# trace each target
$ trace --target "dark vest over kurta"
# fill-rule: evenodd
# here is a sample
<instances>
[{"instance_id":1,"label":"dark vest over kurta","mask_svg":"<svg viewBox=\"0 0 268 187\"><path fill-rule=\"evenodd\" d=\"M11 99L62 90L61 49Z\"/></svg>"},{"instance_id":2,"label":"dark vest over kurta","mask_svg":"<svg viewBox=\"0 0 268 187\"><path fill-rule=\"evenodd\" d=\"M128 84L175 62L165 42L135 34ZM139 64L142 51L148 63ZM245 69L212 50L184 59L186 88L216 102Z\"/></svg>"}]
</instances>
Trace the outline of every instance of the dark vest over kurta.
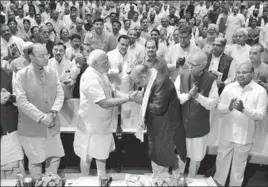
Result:
<instances>
[{"instance_id":1,"label":"dark vest over kurta","mask_svg":"<svg viewBox=\"0 0 268 187\"><path fill-rule=\"evenodd\" d=\"M222 73L223 74L222 77L221 81L223 81L224 82L228 77L230 67L233 60L233 58L223 53L220 59L220 60L219 64L218 69L217 71ZM207 59L207 64L206 69L207 71L209 67L212 59L212 54L210 54ZM219 93L220 95L224 88L224 87L220 87L219 89Z\"/></svg>"},{"instance_id":2,"label":"dark vest over kurta","mask_svg":"<svg viewBox=\"0 0 268 187\"><path fill-rule=\"evenodd\" d=\"M186 137L189 138L195 138L204 136L209 133L210 129L209 122L209 111L206 109L201 105L194 99L190 99L182 105L182 119L183 123L186 133ZM215 79L214 75L206 71L200 76L195 78L192 76L188 70L186 70L182 72L180 76L181 80L180 85L180 92L183 93L189 93L189 92L193 86L194 83L198 85L198 93L202 94L203 96L208 97L213 83Z\"/></svg>"},{"instance_id":3,"label":"dark vest over kurta","mask_svg":"<svg viewBox=\"0 0 268 187\"><path fill-rule=\"evenodd\" d=\"M10 133L17 130L18 118L18 111L17 107L14 106L12 102L8 101L5 105L1 105L1 135L5 135L8 133ZM6 69L2 69L1 67L1 86L0 84L1 89L4 88L9 92L12 94L13 93L12 86L12 71Z\"/></svg>"},{"instance_id":4,"label":"dark vest over kurta","mask_svg":"<svg viewBox=\"0 0 268 187\"><path fill-rule=\"evenodd\" d=\"M145 122L147 126L149 154L149 158L157 164L166 167L170 167L174 166L177 162L177 158L174 152L174 148L176 145L176 149L181 159L185 162L186 156L186 140L184 127L181 120L181 108L180 103L177 97L175 87L172 82L168 77L164 75L159 73L151 90L151 92L146 113L146 118Z\"/></svg>"}]
</instances>

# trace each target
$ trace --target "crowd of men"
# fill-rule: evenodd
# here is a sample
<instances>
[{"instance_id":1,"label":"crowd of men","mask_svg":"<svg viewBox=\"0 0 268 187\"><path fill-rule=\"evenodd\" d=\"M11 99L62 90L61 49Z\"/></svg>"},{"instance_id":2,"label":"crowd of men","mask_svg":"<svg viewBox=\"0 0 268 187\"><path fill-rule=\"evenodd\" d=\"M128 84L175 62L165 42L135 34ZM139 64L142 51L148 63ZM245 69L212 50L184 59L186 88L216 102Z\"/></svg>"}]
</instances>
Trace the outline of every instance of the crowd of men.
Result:
<instances>
[{"instance_id":1,"label":"crowd of men","mask_svg":"<svg viewBox=\"0 0 268 187\"><path fill-rule=\"evenodd\" d=\"M101 186L108 181L105 168L109 153L116 148L112 134L117 127L119 115L122 126L136 128L136 136L143 141L142 131L146 129L148 134L149 156L152 162L152 171L156 175L167 172L172 168L173 174L178 176L184 173L186 157L190 158L189 176L196 176L207 149L207 139L210 132L210 127L216 124L222 124L214 179L224 187L230 170L230 186L241 186L244 178L244 173L250 151L252 147L256 126L261 123L268 125L268 4L263 1L255 1L243 3L236 1L119 1L66 1L62 0L22 1L9 0L1 2L1 33L1 178L15 177L17 173L24 173L23 159L25 154L29 161L29 172L34 179L38 179L42 172L42 163L46 162L46 172L57 172L61 158L65 155L60 136L60 124L58 116L65 100L73 98L80 98L77 127L75 134L74 147L75 154L80 158L80 170L83 175L88 175L92 158L96 161Z\"/></svg>"}]
</instances>

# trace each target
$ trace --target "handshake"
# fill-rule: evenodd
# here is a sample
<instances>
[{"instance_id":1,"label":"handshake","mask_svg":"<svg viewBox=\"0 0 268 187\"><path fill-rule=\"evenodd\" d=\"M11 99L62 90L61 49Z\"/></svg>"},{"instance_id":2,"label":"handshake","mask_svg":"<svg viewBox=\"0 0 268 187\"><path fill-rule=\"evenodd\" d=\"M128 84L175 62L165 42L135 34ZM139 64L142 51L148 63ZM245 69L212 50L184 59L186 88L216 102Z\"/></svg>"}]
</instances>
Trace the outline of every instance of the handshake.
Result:
<instances>
[{"instance_id":1,"label":"handshake","mask_svg":"<svg viewBox=\"0 0 268 187\"><path fill-rule=\"evenodd\" d=\"M244 112L244 105L242 100L238 100L237 98L233 98L230 103L229 106L229 111L233 111L231 110L235 109L241 112Z\"/></svg>"},{"instance_id":2,"label":"handshake","mask_svg":"<svg viewBox=\"0 0 268 187\"><path fill-rule=\"evenodd\" d=\"M129 97L129 101L139 103L141 103L143 98L142 95L141 91L132 91L134 92L130 92Z\"/></svg>"}]
</instances>

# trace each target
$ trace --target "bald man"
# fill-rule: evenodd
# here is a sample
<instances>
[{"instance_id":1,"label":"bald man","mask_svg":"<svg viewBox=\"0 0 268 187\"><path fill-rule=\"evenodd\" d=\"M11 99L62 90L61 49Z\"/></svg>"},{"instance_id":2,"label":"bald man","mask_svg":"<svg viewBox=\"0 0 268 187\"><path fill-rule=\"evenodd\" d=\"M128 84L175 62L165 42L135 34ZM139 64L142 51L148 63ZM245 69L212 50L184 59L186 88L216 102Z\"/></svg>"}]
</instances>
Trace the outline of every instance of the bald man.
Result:
<instances>
[{"instance_id":1,"label":"bald man","mask_svg":"<svg viewBox=\"0 0 268 187\"><path fill-rule=\"evenodd\" d=\"M169 77L154 69L150 69L145 64L135 66L131 73L131 78L137 86L142 87L146 90L143 98L134 97L134 101L142 105L142 110L144 110L146 120L140 122L145 124L147 128L149 148L149 157L152 162L152 167L154 176L168 172L168 168L171 167L174 169L179 168L174 173L176 176L184 173L186 157L185 130L181 120L181 107L177 96L175 87ZM144 102L147 102L146 107L144 109ZM176 155L174 149L176 149L178 155ZM155 71L157 73L154 77Z\"/></svg>"},{"instance_id":2,"label":"bald man","mask_svg":"<svg viewBox=\"0 0 268 187\"><path fill-rule=\"evenodd\" d=\"M81 77L80 84L80 104L78 114L81 120L78 122L74 140L74 151L76 155L80 157L80 167L82 175L89 176L90 165L93 158L95 158L98 172L99 180L101 186L107 183L108 179L106 175L106 161L109 157L109 153L115 149L115 145L112 133L117 123L117 106L129 102L135 94L135 92L131 94L125 94L113 89L107 75L110 65L108 57L105 51L97 49L92 51L87 60L89 66Z\"/></svg>"},{"instance_id":3,"label":"bald man","mask_svg":"<svg viewBox=\"0 0 268 187\"><path fill-rule=\"evenodd\" d=\"M217 107L219 111L223 114L222 123L223 123L220 136L220 141L218 150L218 154L216 162L216 172L213 178L224 187L229 173L231 169L229 186L241 186L243 182L246 165L250 150L251 150L257 121L263 119L265 115L268 102L266 90L261 86L256 83L253 79L254 75L254 71L253 66L249 63L243 63L237 68L236 75L236 82L227 85L224 89L221 95L220 102Z\"/></svg>"},{"instance_id":4,"label":"bald man","mask_svg":"<svg viewBox=\"0 0 268 187\"><path fill-rule=\"evenodd\" d=\"M50 172L57 173L61 157L65 155L60 137L60 124L55 121L58 113L63 105L64 95L58 74L56 70L47 66L49 55L46 47L41 44L34 44L28 48L28 55L31 60L31 64L18 72L16 75L16 80L15 84L17 99L17 103L19 111L18 133L20 142L25 153L29 161L29 168L30 174L33 179L38 179L42 173L42 163L46 161L46 172Z\"/></svg>"},{"instance_id":5,"label":"bald man","mask_svg":"<svg viewBox=\"0 0 268 187\"><path fill-rule=\"evenodd\" d=\"M203 52L198 52L189 57L187 64L189 68L183 69L175 81L175 85L177 92L178 97L182 106L182 119L186 132L186 138L187 156L191 159L189 167L189 176L192 177L196 176L201 163L206 153L206 142L208 134L210 131L210 124L209 122L210 110L216 107L218 100L218 93L216 81L214 75L210 73L205 69L207 61L207 55Z\"/></svg>"}]
</instances>

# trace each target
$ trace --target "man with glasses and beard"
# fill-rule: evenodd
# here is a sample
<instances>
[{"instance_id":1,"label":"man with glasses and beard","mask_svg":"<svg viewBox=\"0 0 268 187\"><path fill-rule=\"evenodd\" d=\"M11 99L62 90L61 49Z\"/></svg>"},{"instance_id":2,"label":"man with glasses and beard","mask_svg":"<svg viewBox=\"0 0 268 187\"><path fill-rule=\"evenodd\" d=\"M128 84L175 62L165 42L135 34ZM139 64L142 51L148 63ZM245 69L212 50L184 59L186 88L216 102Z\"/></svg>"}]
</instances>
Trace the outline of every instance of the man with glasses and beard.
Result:
<instances>
[{"instance_id":1,"label":"man with glasses and beard","mask_svg":"<svg viewBox=\"0 0 268 187\"><path fill-rule=\"evenodd\" d=\"M217 107L219 112L223 114L222 123L224 124L221 129L220 140L217 159L216 162L216 172L213 178L221 185L224 187L231 169L229 186L241 186L243 182L245 169L247 164L249 153L252 147L257 121L263 119L265 115L268 102L266 90L261 86L256 83L253 79L254 75L254 71L253 66L249 63L241 63L237 69L236 74L236 81L226 86L221 95L220 102Z\"/></svg>"},{"instance_id":2,"label":"man with glasses and beard","mask_svg":"<svg viewBox=\"0 0 268 187\"><path fill-rule=\"evenodd\" d=\"M210 131L210 121L209 114L211 109L215 108L218 102L218 93L216 81L214 76L205 69L207 62L207 57L205 53L199 51L188 58L188 64L189 68L181 71L174 84L176 88L178 97L182 106L182 120L186 133L186 141L187 155L190 159L189 172L189 177L195 177L199 169L201 161L202 161L206 154L207 147L206 143L208 135Z\"/></svg>"},{"instance_id":3,"label":"man with glasses and beard","mask_svg":"<svg viewBox=\"0 0 268 187\"><path fill-rule=\"evenodd\" d=\"M40 178L42 173L42 163L46 161L46 172L50 172L57 173L61 157L65 155L60 136L60 123L55 123L57 115L63 104L64 98L64 94L57 71L53 68L47 67L49 55L46 47L41 44L34 44L28 48L28 55L31 60L31 64L18 72L16 76L15 86L16 90L17 102L19 113L18 133L20 142L25 153L29 161L29 169L31 177L35 180Z\"/></svg>"}]
</instances>

